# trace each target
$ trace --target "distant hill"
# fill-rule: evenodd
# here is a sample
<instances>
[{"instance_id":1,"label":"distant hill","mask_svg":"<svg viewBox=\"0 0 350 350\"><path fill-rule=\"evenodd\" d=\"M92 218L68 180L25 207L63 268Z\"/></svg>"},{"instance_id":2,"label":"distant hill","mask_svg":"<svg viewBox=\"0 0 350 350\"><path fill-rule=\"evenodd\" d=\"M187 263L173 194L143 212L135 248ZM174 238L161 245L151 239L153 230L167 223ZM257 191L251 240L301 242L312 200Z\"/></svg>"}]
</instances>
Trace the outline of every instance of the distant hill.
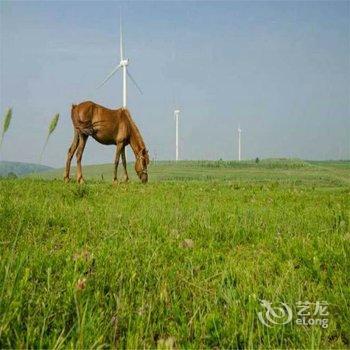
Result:
<instances>
[{"instance_id":1,"label":"distant hill","mask_svg":"<svg viewBox=\"0 0 350 350\"><path fill-rule=\"evenodd\" d=\"M350 185L350 161L335 161L313 162L305 161L298 159L260 159L262 160L232 161L180 161L176 162L172 161L151 161L149 168L149 182L174 181L211 181L225 180L230 181L251 183L255 181L263 182L276 182L296 184L315 184L327 186ZM112 163L107 164L89 165L83 165L83 172L86 180L104 181L111 182L113 178L113 171L114 167ZM57 179L62 181L63 177L63 169L55 169L38 174L28 174L29 177L37 177L48 180ZM131 181L137 181L133 162L127 164L129 174ZM75 180L76 168L73 165L71 174L73 183ZM118 170L119 177L122 177L123 171L121 164Z\"/></svg>"},{"instance_id":2,"label":"distant hill","mask_svg":"<svg viewBox=\"0 0 350 350\"><path fill-rule=\"evenodd\" d=\"M27 163L17 162L1 161L0 164L0 177L5 177L9 175L13 175L14 174L18 176L27 174L32 173L42 172L54 169L53 168L45 165Z\"/></svg>"}]
</instances>

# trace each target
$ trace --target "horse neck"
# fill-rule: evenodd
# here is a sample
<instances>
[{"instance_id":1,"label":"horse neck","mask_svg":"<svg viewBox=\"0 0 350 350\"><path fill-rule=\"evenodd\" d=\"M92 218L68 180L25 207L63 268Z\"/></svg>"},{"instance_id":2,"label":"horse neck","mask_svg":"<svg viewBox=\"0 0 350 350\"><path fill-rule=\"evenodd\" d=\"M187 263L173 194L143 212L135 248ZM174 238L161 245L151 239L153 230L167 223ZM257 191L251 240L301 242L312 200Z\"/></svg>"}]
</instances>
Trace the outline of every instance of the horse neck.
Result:
<instances>
[{"instance_id":1,"label":"horse neck","mask_svg":"<svg viewBox=\"0 0 350 350\"><path fill-rule=\"evenodd\" d=\"M131 120L130 127L130 145L135 155L136 158L144 148L145 150L145 145L141 135L135 124Z\"/></svg>"},{"instance_id":2,"label":"horse neck","mask_svg":"<svg viewBox=\"0 0 350 350\"><path fill-rule=\"evenodd\" d=\"M130 145L135 155L136 158L145 147L144 143L143 143L142 139L138 138L131 134L130 139Z\"/></svg>"}]
</instances>

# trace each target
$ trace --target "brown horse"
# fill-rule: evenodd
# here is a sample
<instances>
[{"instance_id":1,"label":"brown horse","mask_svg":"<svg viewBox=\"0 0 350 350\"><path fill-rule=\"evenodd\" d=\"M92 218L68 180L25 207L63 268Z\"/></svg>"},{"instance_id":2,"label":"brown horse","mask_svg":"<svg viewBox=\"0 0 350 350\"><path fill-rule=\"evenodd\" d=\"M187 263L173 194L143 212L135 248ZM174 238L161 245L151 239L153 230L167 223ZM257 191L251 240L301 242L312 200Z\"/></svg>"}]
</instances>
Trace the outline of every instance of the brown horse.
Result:
<instances>
[{"instance_id":1,"label":"brown horse","mask_svg":"<svg viewBox=\"0 0 350 350\"><path fill-rule=\"evenodd\" d=\"M148 153L141 135L128 110L123 108L115 110L111 110L90 101L86 101L76 105L72 105L71 116L74 128L74 138L68 152L64 177L65 181L69 181L71 160L75 152L77 160L77 180L80 184L83 180L81 161L87 139L90 135L97 141L102 144L109 145L116 145L116 150L114 172L114 181L117 181L117 173L120 156L122 156L122 161L125 181L128 181L128 175L126 165L125 147L130 144L136 158L135 169L138 176L143 183L148 182L147 166L149 163L149 158Z\"/></svg>"}]
</instances>

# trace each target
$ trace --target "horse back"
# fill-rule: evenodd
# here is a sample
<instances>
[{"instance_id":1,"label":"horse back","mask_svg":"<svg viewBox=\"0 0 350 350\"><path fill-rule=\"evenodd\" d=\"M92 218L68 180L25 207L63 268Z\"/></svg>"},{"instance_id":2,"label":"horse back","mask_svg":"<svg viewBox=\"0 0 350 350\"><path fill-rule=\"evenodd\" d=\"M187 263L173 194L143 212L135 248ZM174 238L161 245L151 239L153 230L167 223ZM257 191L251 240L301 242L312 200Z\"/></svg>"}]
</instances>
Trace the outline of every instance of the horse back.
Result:
<instances>
[{"instance_id":1,"label":"horse back","mask_svg":"<svg viewBox=\"0 0 350 350\"><path fill-rule=\"evenodd\" d=\"M72 105L72 122L77 131L86 135L94 137L99 142L103 144L112 144L121 139L128 139L128 119L124 109L120 109L112 110L90 101L86 101L76 105Z\"/></svg>"}]
</instances>

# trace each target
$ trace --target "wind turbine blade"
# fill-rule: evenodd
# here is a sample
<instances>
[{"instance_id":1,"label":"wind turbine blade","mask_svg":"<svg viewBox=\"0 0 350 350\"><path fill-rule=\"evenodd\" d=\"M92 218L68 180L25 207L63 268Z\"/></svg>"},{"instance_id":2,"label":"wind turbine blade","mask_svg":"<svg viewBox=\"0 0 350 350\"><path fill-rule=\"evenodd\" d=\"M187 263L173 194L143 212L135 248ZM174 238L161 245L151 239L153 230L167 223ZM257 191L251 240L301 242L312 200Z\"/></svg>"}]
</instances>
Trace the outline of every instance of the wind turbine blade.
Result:
<instances>
[{"instance_id":1,"label":"wind turbine blade","mask_svg":"<svg viewBox=\"0 0 350 350\"><path fill-rule=\"evenodd\" d=\"M97 88L99 88L103 86L117 71L121 66L120 63L117 67L112 70L112 71L104 80Z\"/></svg>"},{"instance_id":2,"label":"wind turbine blade","mask_svg":"<svg viewBox=\"0 0 350 350\"><path fill-rule=\"evenodd\" d=\"M137 84L135 80L130 73L128 69L127 68L127 73L130 78L137 88L139 92L143 95L143 93L141 89L138 84Z\"/></svg>"},{"instance_id":3,"label":"wind turbine blade","mask_svg":"<svg viewBox=\"0 0 350 350\"><path fill-rule=\"evenodd\" d=\"M123 58L123 42L122 27L122 18L120 14L120 59L122 62Z\"/></svg>"}]
</instances>

